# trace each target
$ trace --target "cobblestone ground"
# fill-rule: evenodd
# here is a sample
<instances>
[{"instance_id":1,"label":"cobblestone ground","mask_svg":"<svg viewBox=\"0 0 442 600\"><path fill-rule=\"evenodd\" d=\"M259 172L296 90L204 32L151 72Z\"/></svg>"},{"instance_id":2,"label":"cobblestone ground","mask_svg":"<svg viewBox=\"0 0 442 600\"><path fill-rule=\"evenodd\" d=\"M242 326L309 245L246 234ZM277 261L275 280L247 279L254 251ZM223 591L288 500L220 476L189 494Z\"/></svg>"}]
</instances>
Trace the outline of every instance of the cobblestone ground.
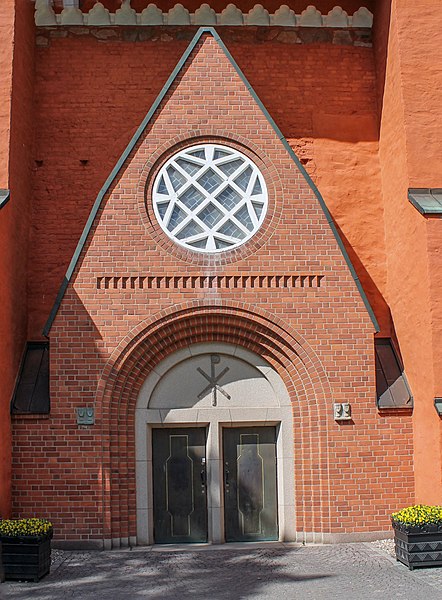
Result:
<instances>
[{"instance_id":1,"label":"cobblestone ground","mask_svg":"<svg viewBox=\"0 0 442 600\"><path fill-rule=\"evenodd\" d=\"M389 545L376 542L318 546L269 545L264 547L191 549L179 550L140 549L106 552L56 552L51 574L37 583L6 582L0 585L0 599L5 600L67 600L73 598L77 600L135 600L146 598L153 600L223 600L249 599L284 600L378 600L442 600L442 568L422 569L411 572L392 557Z\"/></svg>"}]
</instances>

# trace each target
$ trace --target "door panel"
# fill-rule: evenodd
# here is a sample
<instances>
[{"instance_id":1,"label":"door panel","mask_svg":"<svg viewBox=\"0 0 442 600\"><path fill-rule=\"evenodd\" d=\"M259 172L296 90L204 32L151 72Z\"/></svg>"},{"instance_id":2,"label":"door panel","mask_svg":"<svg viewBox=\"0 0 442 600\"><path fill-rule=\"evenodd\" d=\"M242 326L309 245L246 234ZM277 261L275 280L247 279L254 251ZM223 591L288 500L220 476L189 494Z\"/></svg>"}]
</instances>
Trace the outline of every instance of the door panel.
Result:
<instances>
[{"instance_id":1,"label":"door panel","mask_svg":"<svg viewBox=\"0 0 442 600\"><path fill-rule=\"evenodd\" d=\"M152 433L153 445L153 481L154 503L154 537L156 543L207 542L206 461L206 428L176 428L172 429L154 429Z\"/></svg>"},{"instance_id":2,"label":"door panel","mask_svg":"<svg viewBox=\"0 0 442 600\"><path fill-rule=\"evenodd\" d=\"M223 433L224 471L224 508L226 541L245 541L278 540L277 507L276 466L276 432L275 427L250 427L248 428L224 428Z\"/></svg>"}]
</instances>

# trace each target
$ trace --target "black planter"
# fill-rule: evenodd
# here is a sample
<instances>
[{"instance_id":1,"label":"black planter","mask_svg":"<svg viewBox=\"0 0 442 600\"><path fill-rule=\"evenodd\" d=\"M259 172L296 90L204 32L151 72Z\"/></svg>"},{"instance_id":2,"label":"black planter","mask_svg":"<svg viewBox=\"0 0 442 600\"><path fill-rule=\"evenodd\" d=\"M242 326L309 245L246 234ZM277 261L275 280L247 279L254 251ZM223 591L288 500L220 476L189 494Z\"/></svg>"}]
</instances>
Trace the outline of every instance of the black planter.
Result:
<instances>
[{"instance_id":1,"label":"black planter","mask_svg":"<svg viewBox=\"0 0 442 600\"><path fill-rule=\"evenodd\" d=\"M415 567L438 566L442 566L442 530L434 528L434 531L423 531L416 528L409 528L408 531L405 527L399 528L394 525L395 538L394 536L395 546L396 558L412 571Z\"/></svg>"},{"instance_id":2,"label":"black planter","mask_svg":"<svg viewBox=\"0 0 442 600\"><path fill-rule=\"evenodd\" d=\"M2 558L2 544L0 540L0 583L4 582L5 578L4 576L4 572Z\"/></svg>"},{"instance_id":3,"label":"black planter","mask_svg":"<svg viewBox=\"0 0 442 600\"><path fill-rule=\"evenodd\" d=\"M2 561L4 572L5 580L31 580L36 582L49 573L51 561L51 540L52 534L48 534L44 536L27 536L11 537L1 536L0 540L2 548Z\"/></svg>"}]
</instances>

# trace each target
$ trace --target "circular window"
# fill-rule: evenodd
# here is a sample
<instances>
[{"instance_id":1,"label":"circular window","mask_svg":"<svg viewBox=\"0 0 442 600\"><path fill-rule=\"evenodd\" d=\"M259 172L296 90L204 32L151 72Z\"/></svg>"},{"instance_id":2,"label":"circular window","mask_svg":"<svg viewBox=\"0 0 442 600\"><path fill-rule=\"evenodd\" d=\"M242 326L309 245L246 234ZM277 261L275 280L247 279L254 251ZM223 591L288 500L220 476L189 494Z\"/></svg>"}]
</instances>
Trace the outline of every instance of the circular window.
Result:
<instances>
[{"instance_id":1,"label":"circular window","mask_svg":"<svg viewBox=\"0 0 442 600\"><path fill-rule=\"evenodd\" d=\"M263 176L254 163L243 154L231 148L215 144L204 144L190 147L176 154L165 163L156 177L153 188L153 204L155 215L165 233L178 244L187 248L201 252L220 252L234 248L244 243L254 235L262 224L266 213L268 201L267 189Z\"/></svg>"}]
</instances>

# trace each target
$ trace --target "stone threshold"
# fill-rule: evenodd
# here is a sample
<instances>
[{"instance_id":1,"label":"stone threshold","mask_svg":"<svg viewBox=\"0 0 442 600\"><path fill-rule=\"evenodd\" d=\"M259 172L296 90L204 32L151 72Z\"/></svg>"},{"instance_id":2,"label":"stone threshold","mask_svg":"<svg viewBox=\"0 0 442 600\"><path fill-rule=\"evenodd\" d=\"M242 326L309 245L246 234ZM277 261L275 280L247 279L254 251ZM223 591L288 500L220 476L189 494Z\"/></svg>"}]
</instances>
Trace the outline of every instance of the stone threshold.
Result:
<instances>
[{"instance_id":1,"label":"stone threshold","mask_svg":"<svg viewBox=\"0 0 442 600\"><path fill-rule=\"evenodd\" d=\"M294 541L271 541L249 542L229 542L218 544L211 543L181 544L168 544L136 545L135 538L131 539L131 544L128 543L128 539L120 540L53 540L51 546L55 549L80 551L103 550L128 552L132 551L173 552L209 550L226 550L230 549L245 550L264 548L300 547L308 545L325 545L345 543L358 543L389 539L393 538L393 530L386 531L341 533L326 533L298 532Z\"/></svg>"}]
</instances>

